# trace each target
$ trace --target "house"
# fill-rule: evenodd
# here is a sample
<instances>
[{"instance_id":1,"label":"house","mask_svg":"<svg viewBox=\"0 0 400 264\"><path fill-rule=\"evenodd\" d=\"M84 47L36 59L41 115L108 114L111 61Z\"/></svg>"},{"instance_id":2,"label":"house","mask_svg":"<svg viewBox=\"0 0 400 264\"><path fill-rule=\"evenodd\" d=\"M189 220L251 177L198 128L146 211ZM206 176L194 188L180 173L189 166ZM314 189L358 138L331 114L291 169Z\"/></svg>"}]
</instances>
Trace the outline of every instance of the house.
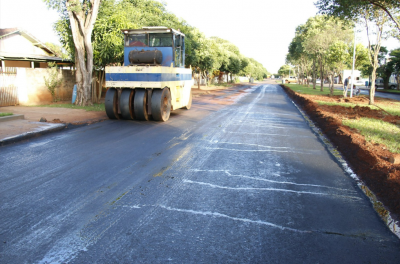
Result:
<instances>
[{"instance_id":1,"label":"house","mask_svg":"<svg viewBox=\"0 0 400 264\"><path fill-rule=\"evenodd\" d=\"M45 83L44 78L49 78L50 70L47 63L52 62L56 63L58 67L59 77L63 79L62 83L56 90L56 100L70 100L72 96L72 90L76 81L73 70L67 70L65 66L73 66L72 62L68 61L56 56L55 52L25 30L18 28L7 28L5 29L0 29L0 106L4 106L21 104L30 105L47 103L52 101L53 99Z\"/></svg>"},{"instance_id":2,"label":"house","mask_svg":"<svg viewBox=\"0 0 400 264\"><path fill-rule=\"evenodd\" d=\"M48 62L54 62L59 66L69 66L73 64L70 61L64 60L56 55L52 50L39 40L26 31L20 28L6 28L4 29L0 29L0 55L1 67L3 70L10 67L23 68L48 68Z\"/></svg>"}]
</instances>

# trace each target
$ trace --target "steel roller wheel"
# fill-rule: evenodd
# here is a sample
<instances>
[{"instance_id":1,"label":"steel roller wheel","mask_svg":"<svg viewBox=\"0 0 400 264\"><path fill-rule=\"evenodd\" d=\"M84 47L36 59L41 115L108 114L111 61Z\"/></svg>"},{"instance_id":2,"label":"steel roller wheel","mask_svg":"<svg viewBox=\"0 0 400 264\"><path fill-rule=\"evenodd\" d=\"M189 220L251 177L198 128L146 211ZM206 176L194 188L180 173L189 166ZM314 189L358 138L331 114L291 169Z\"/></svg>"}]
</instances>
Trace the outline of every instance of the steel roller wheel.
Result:
<instances>
[{"instance_id":1,"label":"steel roller wheel","mask_svg":"<svg viewBox=\"0 0 400 264\"><path fill-rule=\"evenodd\" d=\"M121 94L120 101L120 105L121 115L123 119L131 120L136 118L135 117L133 109L134 97L135 91L132 89L123 89Z\"/></svg>"},{"instance_id":2,"label":"steel roller wheel","mask_svg":"<svg viewBox=\"0 0 400 264\"><path fill-rule=\"evenodd\" d=\"M120 115L118 113L118 91L114 88L109 88L106 94L105 103L105 108L107 116L111 119L119 119L120 117Z\"/></svg>"},{"instance_id":3,"label":"steel roller wheel","mask_svg":"<svg viewBox=\"0 0 400 264\"><path fill-rule=\"evenodd\" d=\"M147 91L144 89L136 89L134 97L134 104L133 106L134 110L134 114L137 120L149 120L149 118L147 110Z\"/></svg>"},{"instance_id":4,"label":"steel roller wheel","mask_svg":"<svg viewBox=\"0 0 400 264\"><path fill-rule=\"evenodd\" d=\"M163 88L165 89L155 89L153 90L153 94L151 100L151 108L153 119L156 121L166 121L169 119L171 108L171 99L170 92L168 88Z\"/></svg>"},{"instance_id":5,"label":"steel roller wheel","mask_svg":"<svg viewBox=\"0 0 400 264\"><path fill-rule=\"evenodd\" d=\"M192 91L190 91L190 94L188 103L185 107L185 109L189 110L191 108L192 104Z\"/></svg>"}]
</instances>

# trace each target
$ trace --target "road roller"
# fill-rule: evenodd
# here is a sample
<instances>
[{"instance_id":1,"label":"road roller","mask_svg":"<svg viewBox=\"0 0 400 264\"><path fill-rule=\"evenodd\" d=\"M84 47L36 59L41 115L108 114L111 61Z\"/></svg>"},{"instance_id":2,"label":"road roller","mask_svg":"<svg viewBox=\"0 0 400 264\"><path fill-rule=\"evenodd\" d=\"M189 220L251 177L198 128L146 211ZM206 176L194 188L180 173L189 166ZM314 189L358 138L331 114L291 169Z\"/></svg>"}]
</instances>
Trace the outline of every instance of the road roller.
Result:
<instances>
[{"instance_id":1,"label":"road roller","mask_svg":"<svg viewBox=\"0 0 400 264\"><path fill-rule=\"evenodd\" d=\"M192 97L191 88L193 84L192 72L191 68L185 68L185 36L180 31L165 27L144 27L141 29L132 29L122 30L124 37L124 62L123 66L107 66L105 69L105 75L107 91L105 101L105 110L107 115L110 119L145 120L166 121L170 118L170 111L181 108L190 109L192 102Z\"/></svg>"}]
</instances>

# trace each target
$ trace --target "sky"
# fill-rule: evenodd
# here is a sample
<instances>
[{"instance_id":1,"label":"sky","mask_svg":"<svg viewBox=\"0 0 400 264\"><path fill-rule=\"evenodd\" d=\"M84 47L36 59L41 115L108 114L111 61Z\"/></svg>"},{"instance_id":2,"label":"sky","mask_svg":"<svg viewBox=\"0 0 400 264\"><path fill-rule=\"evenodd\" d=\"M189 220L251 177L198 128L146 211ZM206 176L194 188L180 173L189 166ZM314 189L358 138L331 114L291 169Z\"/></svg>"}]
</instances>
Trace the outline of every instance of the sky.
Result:
<instances>
[{"instance_id":1,"label":"sky","mask_svg":"<svg viewBox=\"0 0 400 264\"><path fill-rule=\"evenodd\" d=\"M280 67L285 64L285 57L288 51L288 47L295 34L295 30L297 26L306 22L308 18L316 15L317 10L313 3L317 0L185 0L159 0L167 4L167 9L204 33L207 37L216 36L229 41L236 45L244 56L256 59L271 73L276 73ZM43 0L0 0L0 28L20 27L26 30L42 42L51 42L59 45L58 37L53 30L53 24L58 18L57 12L53 10L48 10ZM400 43L393 39L383 44L390 49L399 48ZM366 39L363 32L357 39L365 44Z\"/></svg>"}]
</instances>

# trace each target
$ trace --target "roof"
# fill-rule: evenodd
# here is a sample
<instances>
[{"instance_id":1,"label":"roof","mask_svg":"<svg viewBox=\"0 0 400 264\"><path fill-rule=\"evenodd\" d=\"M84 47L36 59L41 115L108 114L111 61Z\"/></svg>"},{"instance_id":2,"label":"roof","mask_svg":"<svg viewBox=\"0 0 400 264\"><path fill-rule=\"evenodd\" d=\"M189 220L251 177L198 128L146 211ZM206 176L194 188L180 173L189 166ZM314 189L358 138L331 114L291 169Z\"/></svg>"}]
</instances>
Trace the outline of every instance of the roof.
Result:
<instances>
[{"instance_id":1,"label":"roof","mask_svg":"<svg viewBox=\"0 0 400 264\"><path fill-rule=\"evenodd\" d=\"M11 35L19 33L21 35L31 42L35 46L42 49L46 52L55 56L56 56L55 52L53 51L43 43L35 37L26 31L20 28L3 28L5 29L0 29L0 39Z\"/></svg>"},{"instance_id":2,"label":"roof","mask_svg":"<svg viewBox=\"0 0 400 264\"><path fill-rule=\"evenodd\" d=\"M157 33L172 33L184 36L186 36L182 33L174 29L166 27L161 27L161 26L159 27L144 27L141 29L122 29L121 31L125 34L138 34Z\"/></svg>"},{"instance_id":3,"label":"roof","mask_svg":"<svg viewBox=\"0 0 400 264\"><path fill-rule=\"evenodd\" d=\"M20 60L39 61L43 61L43 62L47 61L66 62L71 62L68 60L63 60L62 58L53 56L35 55L22 55L17 53L1 52L0 53L0 59L13 60Z\"/></svg>"}]
</instances>

